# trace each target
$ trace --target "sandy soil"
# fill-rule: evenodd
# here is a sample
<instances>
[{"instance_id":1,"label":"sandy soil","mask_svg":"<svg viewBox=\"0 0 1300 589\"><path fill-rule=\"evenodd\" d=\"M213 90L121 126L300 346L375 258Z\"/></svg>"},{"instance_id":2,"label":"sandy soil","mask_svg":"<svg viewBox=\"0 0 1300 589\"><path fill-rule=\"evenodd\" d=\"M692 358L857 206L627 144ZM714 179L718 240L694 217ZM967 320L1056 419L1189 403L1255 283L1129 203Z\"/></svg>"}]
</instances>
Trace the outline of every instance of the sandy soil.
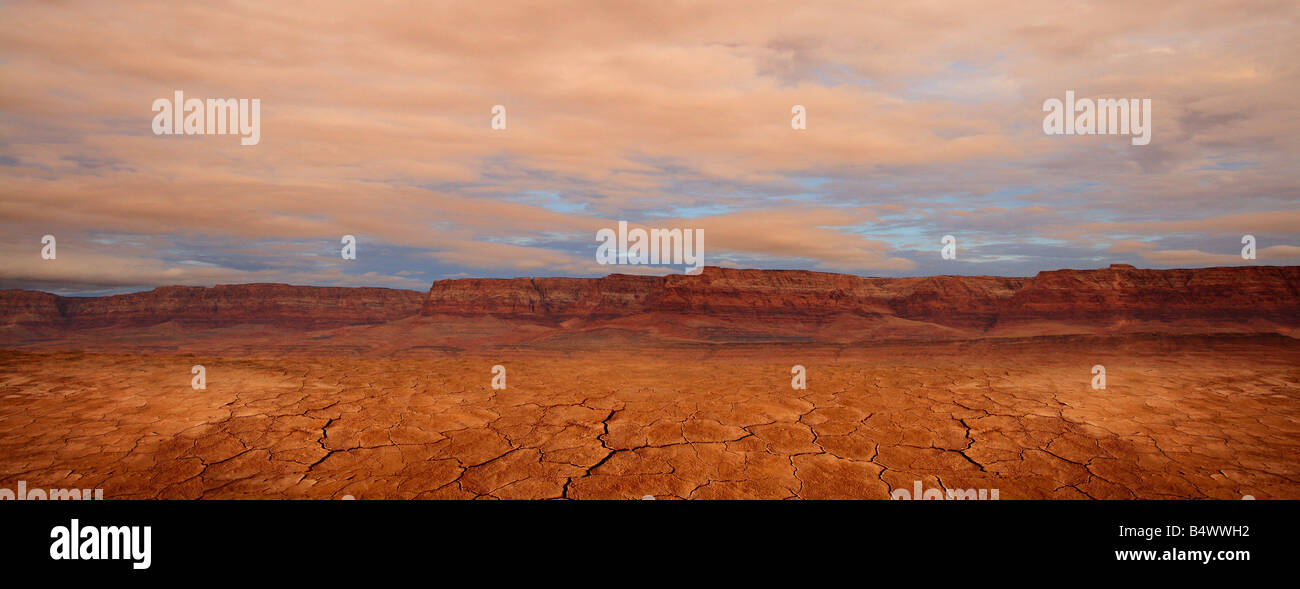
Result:
<instances>
[{"instance_id":1,"label":"sandy soil","mask_svg":"<svg viewBox=\"0 0 1300 589\"><path fill-rule=\"evenodd\" d=\"M561 354L530 351L420 358L225 358L140 354L33 353L0 350L0 488L103 488L105 498L579 498L849 498L888 499L893 489L997 489L1001 499L1146 498L1300 498L1300 349L1285 342L1156 342L1120 349L1104 341L819 350L785 348L581 351ZM807 366L807 390L791 389L791 365ZM507 389L490 388L494 363L507 366ZM1107 389L1091 389L1093 364L1107 366ZM207 390L189 387L194 363L207 369Z\"/></svg>"}]
</instances>

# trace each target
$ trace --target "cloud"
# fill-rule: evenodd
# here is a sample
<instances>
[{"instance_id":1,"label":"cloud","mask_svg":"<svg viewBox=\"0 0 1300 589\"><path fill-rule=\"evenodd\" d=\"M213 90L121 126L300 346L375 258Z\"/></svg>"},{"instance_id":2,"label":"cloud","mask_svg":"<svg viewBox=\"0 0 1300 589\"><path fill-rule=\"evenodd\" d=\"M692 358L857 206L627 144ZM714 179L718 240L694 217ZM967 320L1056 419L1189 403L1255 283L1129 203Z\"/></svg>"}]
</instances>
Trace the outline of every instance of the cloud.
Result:
<instances>
[{"instance_id":1,"label":"cloud","mask_svg":"<svg viewBox=\"0 0 1300 589\"><path fill-rule=\"evenodd\" d=\"M1110 253L1131 253L1154 248L1157 246L1152 243L1129 239L1121 239L1113 242L1106 251Z\"/></svg>"},{"instance_id":2,"label":"cloud","mask_svg":"<svg viewBox=\"0 0 1300 589\"><path fill-rule=\"evenodd\" d=\"M1140 253L1144 259L1159 264L1169 266L1217 266L1240 265L1256 263L1242 258L1240 254L1223 254L1209 253L1197 250L1159 250ZM1257 250L1256 258L1261 262L1267 261L1294 264L1300 261L1300 246L1278 245Z\"/></svg>"},{"instance_id":3,"label":"cloud","mask_svg":"<svg viewBox=\"0 0 1300 589\"><path fill-rule=\"evenodd\" d=\"M119 275L87 266L83 283L240 280L415 281L406 271L432 277L508 273L589 275L609 272L594 262L594 231L618 220L705 228L711 263L899 274L967 271L936 260L935 237L951 232L1016 273L1102 263L1105 256L1213 250L1210 240L1251 233L1266 243L1290 243L1299 223L1300 72L1289 57L1299 13L1293 3L1275 1L1155 3L1106 1L1066 7L1034 2L923 2L869 7L833 2L618 3L564 1L364 6L349 2L160 4L141 2L13 2L0 5L0 18L18 25L0 29L0 138L0 233L17 236L0 255L27 257L31 234L57 233L61 238L108 234L136 239L146 251L105 255L124 265ZM1041 132L1042 102L1067 90L1082 96L1152 98L1155 122L1152 145L1138 148L1117 137L1047 137ZM192 97L261 98L262 143L246 148L231 136L153 136L149 105L179 88ZM256 244L336 244L342 234L358 235L366 251L393 250L381 267L322 273L322 260ZM56 278L25 261L5 275L9 284L28 285ZM494 132L488 122L495 104L507 106L508 129ZM808 129L790 129L790 110L796 103L807 108ZM179 267L180 258L212 266ZM1211 259L1160 253L1171 260Z\"/></svg>"}]
</instances>

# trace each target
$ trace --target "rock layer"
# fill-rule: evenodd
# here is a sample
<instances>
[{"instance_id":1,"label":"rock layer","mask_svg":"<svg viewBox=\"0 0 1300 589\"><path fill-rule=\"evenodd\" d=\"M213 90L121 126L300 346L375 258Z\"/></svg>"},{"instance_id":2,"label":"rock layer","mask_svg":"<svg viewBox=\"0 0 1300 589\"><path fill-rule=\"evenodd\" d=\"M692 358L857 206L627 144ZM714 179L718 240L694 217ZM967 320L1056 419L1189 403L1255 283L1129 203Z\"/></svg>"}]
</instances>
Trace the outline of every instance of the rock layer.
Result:
<instances>
[{"instance_id":1,"label":"rock layer","mask_svg":"<svg viewBox=\"0 0 1300 589\"><path fill-rule=\"evenodd\" d=\"M16 290L0 291L0 325L28 325L77 329L105 327L135 327L174 322L187 326L216 327L246 324L258 324L310 329L385 322L412 315L419 309L423 295L416 291L364 287L358 288L296 286L281 284L245 284L208 287L174 286L160 287L148 292L98 297L64 297L41 292Z\"/></svg>"},{"instance_id":2,"label":"rock layer","mask_svg":"<svg viewBox=\"0 0 1300 589\"><path fill-rule=\"evenodd\" d=\"M1300 335L1300 267L1230 267L1152 271L1119 265L1104 269L1049 271L1030 277L942 276L915 278L873 278L819 272L706 268L701 275L637 276L615 274L600 278L459 279L434 282L428 293L377 288L340 288L261 284L158 288L148 292L101 297L65 297L34 291L0 291L0 345L19 343L40 345L90 329L115 328L126 337L135 329L150 329L153 337L172 337L159 326L182 326L185 330L250 325L313 331L363 325L368 331L348 335L357 346L379 343L450 347L518 345L589 347L612 337L644 344L801 342L841 344L892 339L929 340L1130 333L1219 333ZM98 330L89 344L108 342Z\"/></svg>"},{"instance_id":3,"label":"rock layer","mask_svg":"<svg viewBox=\"0 0 1300 589\"><path fill-rule=\"evenodd\" d=\"M1129 321L1193 321L1211 325L1231 326L1250 321L1273 324L1282 330L1295 329L1300 311L1300 267L1228 267L1150 271L1117 264L1106 269L1044 271L1031 278L971 276L940 276L921 278L873 278L805 271L743 270L708 267L699 276L673 275L662 277L615 275L594 279L468 279L435 282L421 310L421 315L485 315L542 320L593 320L649 314L700 315L725 318L802 319L847 314L870 317L888 316L958 328L982 328L1037 322L1110 324Z\"/></svg>"}]
</instances>

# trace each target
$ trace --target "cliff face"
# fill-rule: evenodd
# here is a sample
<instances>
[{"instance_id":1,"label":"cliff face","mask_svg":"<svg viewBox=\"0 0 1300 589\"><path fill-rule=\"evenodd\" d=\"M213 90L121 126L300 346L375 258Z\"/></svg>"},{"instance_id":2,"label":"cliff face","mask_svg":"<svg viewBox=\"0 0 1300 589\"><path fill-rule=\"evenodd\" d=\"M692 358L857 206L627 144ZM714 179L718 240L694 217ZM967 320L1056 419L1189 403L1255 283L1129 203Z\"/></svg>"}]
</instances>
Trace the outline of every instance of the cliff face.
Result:
<instances>
[{"instance_id":1,"label":"cliff face","mask_svg":"<svg viewBox=\"0 0 1300 589\"><path fill-rule=\"evenodd\" d=\"M277 284L245 284L208 287L169 286L146 292L100 297L65 297L33 291L0 291L0 325L34 325L80 329L113 326L131 327L151 325L173 321L185 326L218 327L245 324L258 324L297 328L320 328L385 322L409 316L417 312L425 295L415 291L375 288L308 287Z\"/></svg>"},{"instance_id":2,"label":"cliff face","mask_svg":"<svg viewBox=\"0 0 1300 589\"><path fill-rule=\"evenodd\" d=\"M648 277L615 275L594 279L474 279L435 282L421 310L422 315L490 316L539 320L601 319L659 313L762 320L823 318L834 315L887 316L960 328L984 329L1026 322L1190 321L1220 323L1259 319L1295 328L1300 322L1300 267L1231 267L1179 270L1147 270L1117 265L1106 269L1045 271L1032 278L975 277L875 278L803 271L740 270L709 267L699 276Z\"/></svg>"},{"instance_id":3,"label":"cliff face","mask_svg":"<svg viewBox=\"0 0 1300 589\"><path fill-rule=\"evenodd\" d=\"M434 282L421 310L421 314L489 315L511 317L527 317L536 319L605 318L628 315L644 310L648 296L660 289L661 278L623 275L611 275L595 279L567 278L467 279Z\"/></svg>"},{"instance_id":4,"label":"cliff face","mask_svg":"<svg viewBox=\"0 0 1300 589\"><path fill-rule=\"evenodd\" d=\"M612 328L631 333L649 331L689 340L737 340L781 333L822 341L902 337L931 338L1034 335L1148 330L1175 333L1203 331L1300 334L1300 267L1242 267L1177 270L1145 270L1116 265L1108 269L1045 271L1031 278L977 277L873 278L803 271L738 270L708 267L698 276L670 275L665 277L612 275L601 278L471 279L436 281L428 293L377 288L342 288L257 284L205 287L163 287L148 292L102 297L64 297L33 291L0 291L0 326L39 331L112 327L139 327L169 323L187 327L220 327L249 324L299 329L317 329L386 323L418 315L432 318L450 345L477 337L494 342L539 328L563 328L548 335ZM401 338L399 326L383 338Z\"/></svg>"},{"instance_id":5,"label":"cliff face","mask_svg":"<svg viewBox=\"0 0 1300 589\"><path fill-rule=\"evenodd\" d=\"M1174 321L1205 318L1223 323L1255 319L1280 322L1293 327L1300 326L1300 267L1223 267L1196 269L1144 270L1127 267L1114 267L1091 271L1061 270L1041 273L1027 282L1000 308L1000 321L1026 321L1041 318L1051 318L1084 321L1117 318L1152 321Z\"/></svg>"},{"instance_id":6,"label":"cliff face","mask_svg":"<svg viewBox=\"0 0 1300 589\"><path fill-rule=\"evenodd\" d=\"M59 296L43 292L19 290L0 291L0 325L33 324L54 324L62 319L58 305Z\"/></svg>"},{"instance_id":7,"label":"cliff face","mask_svg":"<svg viewBox=\"0 0 1300 589\"><path fill-rule=\"evenodd\" d=\"M987 277L948 277L889 279L872 279L848 275L800 271L743 270L708 267L699 276L673 275L662 277L614 275L593 279L554 278L546 279L466 279L435 282L421 311L421 315L488 315L537 319L608 318L644 313L672 313L744 318L782 318L831 315L836 313L942 315L959 318L986 310L992 300L1007 297L1024 279Z\"/></svg>"}]
</instances>

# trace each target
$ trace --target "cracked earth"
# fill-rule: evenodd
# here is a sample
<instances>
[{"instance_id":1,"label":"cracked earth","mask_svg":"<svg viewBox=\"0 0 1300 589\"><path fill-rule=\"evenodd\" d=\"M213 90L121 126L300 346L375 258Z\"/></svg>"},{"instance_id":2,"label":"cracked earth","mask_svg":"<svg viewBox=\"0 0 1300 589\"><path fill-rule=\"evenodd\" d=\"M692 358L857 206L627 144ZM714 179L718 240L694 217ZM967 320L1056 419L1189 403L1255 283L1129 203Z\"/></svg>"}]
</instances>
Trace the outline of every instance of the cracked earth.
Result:
<instances>
[{"instance_id":1,"label":"cracked earth","mask_svg":"<svg viewBox=\"0 0 1300 589\"><path fill-rule=\"evenodd\" d=\"M1300 498L1300 355L1294 346L1205 352L1154 350L1144 352L1023 346L946 355L908 348L790 358L778 353L582 352L566 355L532 353L432 358L247 359L157 355L0 352L0 488L102 488L106 499L254 498L467 499L571 498L575 499L886 498L898 488L997 489L1004 499ZM807 390L791 390L790 366L797 362L808 367ZM508 389L490 389L491 365L507 366ZM207 390L190 389L190 366L206 365ZM1092 364L1107 365L1107 389L1090 389Z\"/></svg>"}]
</instances>

